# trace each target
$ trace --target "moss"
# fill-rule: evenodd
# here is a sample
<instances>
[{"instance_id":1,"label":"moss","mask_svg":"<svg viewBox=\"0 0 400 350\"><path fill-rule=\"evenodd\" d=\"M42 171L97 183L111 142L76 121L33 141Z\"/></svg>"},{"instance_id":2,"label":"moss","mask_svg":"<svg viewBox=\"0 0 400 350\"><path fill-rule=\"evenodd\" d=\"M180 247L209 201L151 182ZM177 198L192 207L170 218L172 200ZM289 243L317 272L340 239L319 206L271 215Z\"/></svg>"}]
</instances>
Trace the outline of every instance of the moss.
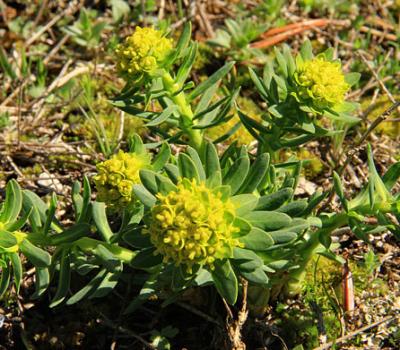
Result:
<instances>
[{"instance_id":1,"label":"moss","mask_svg":"<svg viewBox=\"0 0 400 350\"><path fill-rule=\"evenodd\" d=\"M200 42L198 47L198 51L193 67L194 70L197 71L201 70L207 66L213 58L214 53L212 48L204 42Z\"/></svg>"},{"instance_id":2,"label":"moss","mask_svg":"<svg viewBox=\"0 0 400 350\"><path fill-rule=\"evenodd\" d=\"M30 167L25 167L21 168L21 172L22 172L24 176L28 177L33 176L37 176L43 172L43 171L40 165L38 164L36 164Z\"/></svg>"},{"instance_id":3,"label":"moss","mask_svg":"<svg viewBox=\"0 0 400 350\"><path fill-rule=\"evenodd\" d=\"M380 96L376 101L376 102L371 105L371 101L369 99L365 99L361 104L362 110L368 112L368 119L371 123L373 121L381 115L389 108L394 104L389 100L387 96ZM390 122L384 121L376 127L375 131L381 134L384 134L388 136L393 139L397 138L400 133L400 122ZM400 117L398 111L394 111L389 118L396 118ZM400 94L393 97L397 100L400 98Z\"/></svg>"},{"instance_id":4,"label":"moss","mask_svg":"<svg viewBox=\"0 0 400 350\"><path fill-rule=\"evenodd\" d=\"M284 304L278 304L276 308L278 319L275 323L283 329L282 336L290 347L300 344L306 349L315 347L319 345L319 336L317 322L316 307L322 313L323 323L328 340L329 341L336 339L341 332L340 311L341 306L336 305L343 300L341 287L342 275L342 267L337 263L323 257L316 256L308 266L306 272L301 299L297 302L293 302L289 301ZM374 278L373 271L376 267L371 269L365 261L350 261L349 262L350 271L352 272L356 297L363 298L363 304L370 308L374 307L373 300L365 299L366 292L371 295L383 297L388 294L390 290L386 281L380 278ZM368 313L374 313L373 309L368 309ZM356 337L351 342L357 342Z\"/></svg>"},{"instance_id":5,"label":"moss","mask_svg":"<svg viewBox=\"0 0 400 350\"><path fill-rule=\"evenodd\" d=\"M296 150L285 151L281 156L282 161L286 161L293 157L299 160L303 160L303 174L307 177L305 178L311 179L315 178L319 175L324 171L324 165L319 156L315 154L314 150L303 148L298 149L300 150L294 151Z\"/></svg>"}]
</instances>

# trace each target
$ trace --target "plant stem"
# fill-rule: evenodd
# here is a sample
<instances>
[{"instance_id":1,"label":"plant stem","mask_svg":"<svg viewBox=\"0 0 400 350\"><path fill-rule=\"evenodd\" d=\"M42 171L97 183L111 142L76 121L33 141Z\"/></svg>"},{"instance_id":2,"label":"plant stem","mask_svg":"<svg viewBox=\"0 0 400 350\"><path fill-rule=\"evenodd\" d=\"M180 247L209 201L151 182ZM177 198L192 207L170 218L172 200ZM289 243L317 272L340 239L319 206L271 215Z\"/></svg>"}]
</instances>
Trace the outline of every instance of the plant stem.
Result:
<instances>
[{"instance_id":1,"label":"plant stem","mask_svg":"<svg viewBox=\"0 0 400 350\"><path fill-rule=\"evenodd\" d=\"M97 246L101 245L108 249L113 255L124 263L130 263L136 255L136 253L126 248L121 247L117 245L104 242L95 239L84 237L74 242L74 245L78 247L83 251L91 253Z\"/></svg>"},{"instance_id":2,"label":"plant stem","mask_svg":"<svg viewBox=\"0 0 400 350\"><path fill-rule=\"evenodd\" d=\"M193 147L198 151L202 150L203 140L202 133L200 130L196 130L192 128L194 115L190 105L187 100L185 95L183 91L177 92L182 89L175 81L169 72L165 72L162 77L162 79L165 89L170 93L170 97L173 101L178 107L181 115L181 127L184 132L188 135L189 139L189 144Z\"/></svg>"}]
</instances>

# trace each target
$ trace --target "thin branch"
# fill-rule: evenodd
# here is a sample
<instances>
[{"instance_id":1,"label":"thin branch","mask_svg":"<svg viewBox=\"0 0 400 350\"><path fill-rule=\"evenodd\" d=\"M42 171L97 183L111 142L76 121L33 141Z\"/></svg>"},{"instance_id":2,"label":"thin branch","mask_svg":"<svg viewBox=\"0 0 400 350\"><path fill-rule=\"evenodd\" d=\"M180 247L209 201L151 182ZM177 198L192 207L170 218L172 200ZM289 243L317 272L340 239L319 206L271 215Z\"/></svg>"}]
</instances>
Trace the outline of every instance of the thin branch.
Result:
<instances>
[{"instance_id":1,"label":"thin branch","mask_svg":"<svg viewBox=\"0 0 400 350\"><path fill-rule=\"evenodd\" d=\"M158 349L150 343L148 342L142 337L131 330L128 329L121 326L117 326L103 314L101 312L100 314L102 317L102 319L99 319L98 322L112 329L128 335L138 340L139 341L149 349L154 350Z\"/></svg>"},{"instance_id":2,"label":"thin branch","mask_svg":"<svg viewBox=\"0 0 400 350\"><path fill-rule=\"evenodd\" d=\"M212 317L205 313L193 307L192 306L182 302L176 302L175 304L193 313L194 314L203 318L209 322L218 325L219 327L223 327L223 325L217 320L212 318Z\"/></svg>"},{"instance_id":3,"label":"thin branch","mask_svg":"<svg viewBox=\"0 0 400 350\"><path fill-rule=\"evenodd\" d=\"M381 320L373 323L369 325L363 327L344 336L337 339L333 342L328 343L313 349L314 350L325 350L330 348L334 345L336 345L352 338L355 336L368 330L376 327L384 323L387 323L392 321L399 317L396 315L394 316L390 315L385 317Z\"/></svg>"}]
</instances>

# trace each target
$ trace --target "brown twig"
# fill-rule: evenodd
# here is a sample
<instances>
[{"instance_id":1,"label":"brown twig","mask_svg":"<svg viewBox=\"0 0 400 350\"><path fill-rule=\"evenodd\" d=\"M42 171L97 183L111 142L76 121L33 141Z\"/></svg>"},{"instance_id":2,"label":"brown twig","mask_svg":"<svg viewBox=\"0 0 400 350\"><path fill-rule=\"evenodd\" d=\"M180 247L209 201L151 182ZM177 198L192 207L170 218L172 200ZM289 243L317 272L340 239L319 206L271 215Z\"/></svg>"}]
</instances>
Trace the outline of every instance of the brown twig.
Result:
<instances>
[{"instance_id":1,"label":"brown twig","mask_svg":"<svg viewBox=\"0 0 400 350\"><path fill-rule=\"evenodd\" d=\"M136 339L149 349L154 350L158 349L150 343L148 342L142 337L136 333L131 330L128 329L121 326L117 326L103 314L101 312L100 314L102 318L103 319L99 319L98 322L112 329L128 335Z\"/></svg>"},{"instance_id":2,"label":"brown twig","mask_svg":"<svg viewBox=\"0 0 400 350\"><path fill-rule=\"evenodd\" d=\"M385 317L381 320L368 325L361 328L348 334L337 339L333 342L330 342L326 344L313 349L314 350L325 350L330 348L334 345L336 345L352 338L355 336L368 330L376 327L384 323L387 323L392 321L399 317L397 316L399 315L390 315Z\"/></svg>"},{"instance_id":3,"label":"brown twig","mask_svg":"<svg viewBox=\"0 0 400 350\"><path fill-rule=\"evenodd\" d=\"M346 21L342 21L325 19L317 19L313 20L310 20L297 23L293 23L286 26L271 29L260 36L265 39L257 41L251 44L250 47L259 49L264 48L270 47L291 37L298 34L310 29L314 29L318 27L324 27L328 25L333 25L348 26L350 22Z\"/></svg>"},{"instance_id":4,"label":"brown twig","mask_svg":"<svg viewBox=\"0 0 400 350\"><path fill-rule=\"evenodd\" d=\"M42 27L28 39L25 43L25 47L28 47L32 44L38 39L47 31L58 22L58 21L67 16L72 15L84 4L77 4L75 1L71 1L68 7L60 13L52 18L46 25Z\"/></svg>"},{"instance_id":5,"label":"brown twig","mask_svg":"<svg viewBox=\"0 0 400 350\"><path fill-rule=\"evenodd\" d=\"M241 331L248 317L247 300L248 283L246 279L241 279L242 284L243 288L242 305L239 311L236 319L234 319L231 310L230 315L227 321L227 325L226 326L232 350L246 350L246 344L242 340ZM225 306L230 310L225 300Z\"/></svg>"},{"instance_id":6,"label":"brown twig","mask_svg":"<svg viewBox=\"0 0 400 350\"><path fill-rule=\"evenodd\" d=\"M189 311L198 316L203 318L209 322L214 324L220 327L224 327L223 326L218 320L212 318L212 317L205 313L193 307L192 306L182 302L176 302L175 304Z\"/></svg>"}]
</instances>

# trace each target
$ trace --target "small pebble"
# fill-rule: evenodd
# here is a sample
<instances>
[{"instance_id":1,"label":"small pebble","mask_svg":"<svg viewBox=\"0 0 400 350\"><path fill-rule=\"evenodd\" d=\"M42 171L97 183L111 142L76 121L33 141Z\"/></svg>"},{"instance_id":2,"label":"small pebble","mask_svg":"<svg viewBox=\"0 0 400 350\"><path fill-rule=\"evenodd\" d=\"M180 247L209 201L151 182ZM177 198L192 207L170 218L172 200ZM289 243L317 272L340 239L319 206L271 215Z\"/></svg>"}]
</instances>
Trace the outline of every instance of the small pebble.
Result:
<instances>
[{"instance_id":1,"label":"small pebble","mask_svg":"<svg viewBox=\"0 0 400 350\"><path fill-rule=\"evenodd\" d=\"M0 314L0 329L3 327L5 319L5 316L2 314Z\"/></svg>"}]
</instances>

